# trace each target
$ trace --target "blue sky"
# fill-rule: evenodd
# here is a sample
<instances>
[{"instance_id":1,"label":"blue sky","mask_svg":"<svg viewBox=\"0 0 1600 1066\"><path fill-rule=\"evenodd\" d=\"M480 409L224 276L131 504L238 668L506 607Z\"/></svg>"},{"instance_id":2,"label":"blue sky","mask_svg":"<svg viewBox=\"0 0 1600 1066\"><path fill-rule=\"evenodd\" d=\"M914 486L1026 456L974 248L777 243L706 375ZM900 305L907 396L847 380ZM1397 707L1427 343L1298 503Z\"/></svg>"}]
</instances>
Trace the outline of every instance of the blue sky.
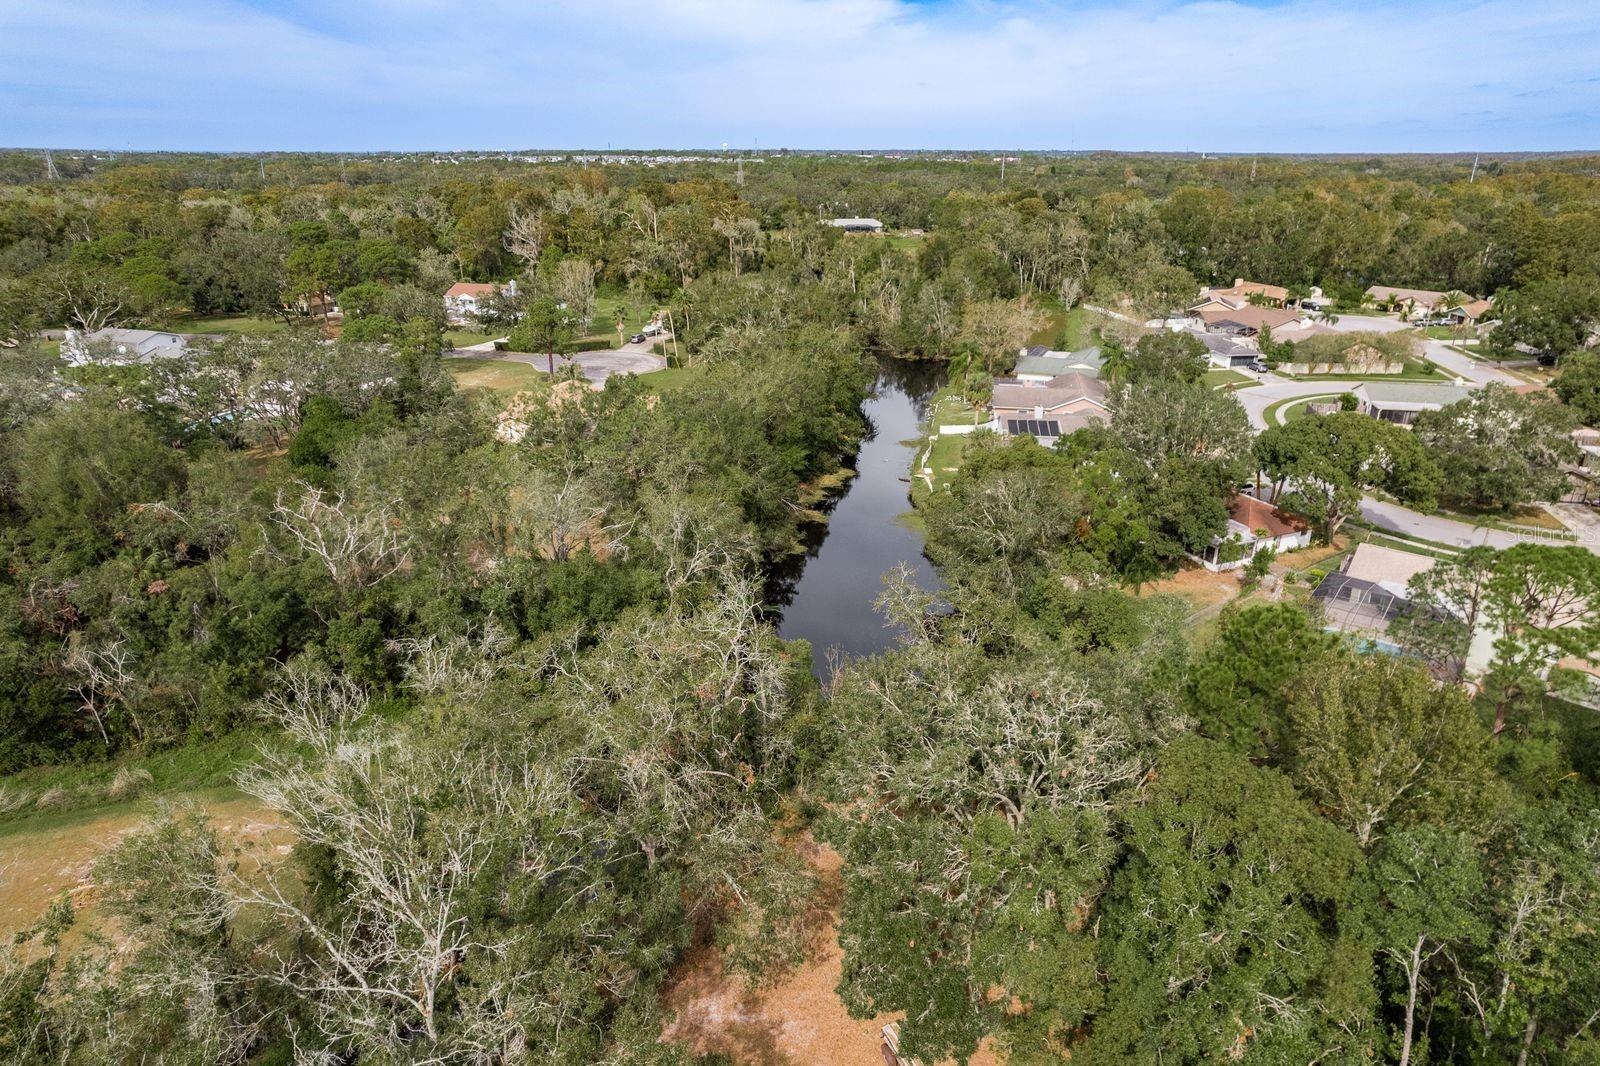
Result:
<instances>
[{"instance_id":1,"label":"blue sky","mask_svg":"<svg viewBox=\"0 0 1600 1066\"><path fill-rule=\"evenodd\" d=\"M1595 0L1392 0L1243 2L1193 0L425 0L0 0L0 145L216 150L743 146L1294 151L1480 151L1600 149L1600 3Z\"/></svg>"}]
</instances>

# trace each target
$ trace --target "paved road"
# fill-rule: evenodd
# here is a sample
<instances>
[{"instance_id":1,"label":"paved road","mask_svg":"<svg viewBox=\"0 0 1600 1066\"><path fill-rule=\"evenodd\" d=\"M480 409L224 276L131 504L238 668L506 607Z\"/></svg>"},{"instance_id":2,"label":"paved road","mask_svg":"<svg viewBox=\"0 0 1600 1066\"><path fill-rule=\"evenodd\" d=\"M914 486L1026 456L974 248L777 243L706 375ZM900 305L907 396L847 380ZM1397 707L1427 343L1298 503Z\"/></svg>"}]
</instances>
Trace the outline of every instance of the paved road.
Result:
<instances>
[{"instance_id":1,"label":"paved road","mask_svg":"<svg viewBox=\"0 0 1600 1066\"><path fill-rule=\"evenodd\" d=\"M1261 374L1239 369L1264 384L1236 392L1256 430L1266 428L1264 409L1280 400L1346 392L1353 388L1356 382L1295 380L1269 373ZM1480 362L1450 348L1442 342L1427 339L1423 344L1426 357L1470 386L1498 383L1515 386L1524 383L1491 364ZM1408 327L1394 319L1370 316L1341 316L1332 328L1345 331L1394 332Z\"/></svg>"},{"instance_id":2,"label":"paved road","mask_svg":"<svg viewBox=\"0 0 1600 1066\"><path fill-rule=\"evenodd\" d=\"M1515 533L1416 512L1399 505L1364 496L1361 505L1362 517L1376 527L1456 547L1487 545L1497 548L1507 548L1523 542L1566 544L1571 541ZM1600 552L1600 543L1592 547Z\"/></svg>"},{"instance_id":3,"label":"paved road","mask_svg":"<svg viewBox=\"0 0 1600 1066\"><path fill-rule=\"evenodd\" d=\"M1442 544L1462 548L1478 545L1505 548L1524 542L1569 544L1573 541L1513 532L1425 514L1365 495L1361 504L1361 515L1373 526ZM1293 380L1268 373L1262 374L1240 370L1263 384L1235 392L1256 430L1266 428L1264 409L1281 400L1347 391L1355 382ZM1426 357L1469 384L1481 386L1493 382L1515 385L1523 383L1494 366L1471 359L1435 340L1424 342ZM1366 316L1341 316L1334 328L1349 331L1394 332L1407 327L1394 319ZM1578 534L1578 543L1600 555L1600 524L1586 525L1565 513L1562 517Z\"/></svg>"},{"instance_id":4,"label":"paved road","mask_svg":"<svg viewBox=\"0 0 1600 1066\"><path fill-rule=\"evenodd\" d=\"M1444 342L1428 339L1423 344L1427 358L1466 381L1478 384L1498 383L1517 385L1525 383L1488 363L1481 363L1450 348ZM1410 328L1409 324L1390 317L1351 315L1341 315L1331 328L1344 332L1369 332L1388 333Z\"/></svg>"}]
</instances>

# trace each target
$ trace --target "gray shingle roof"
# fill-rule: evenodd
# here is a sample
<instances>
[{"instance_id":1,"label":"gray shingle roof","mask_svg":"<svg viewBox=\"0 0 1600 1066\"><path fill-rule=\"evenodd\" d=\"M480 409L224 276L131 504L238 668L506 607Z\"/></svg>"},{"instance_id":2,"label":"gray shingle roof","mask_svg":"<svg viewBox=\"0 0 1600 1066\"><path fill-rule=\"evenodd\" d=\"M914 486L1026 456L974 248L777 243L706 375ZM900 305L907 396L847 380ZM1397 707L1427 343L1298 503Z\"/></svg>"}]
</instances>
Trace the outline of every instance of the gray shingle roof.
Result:
<instances>
[{"instance_id":1,"label":"gray shingle roof","mask_svg":"<svg viewBox=\"0 0 1600 1066\"><path fill-rule=\"evenodd\" d=\"M1446 406L1467 398L1471 393L1470 389L1454 385L1419 382L1400 382L1366 381L1357 386L1357 391L1363 392L1369 400L1379 404L1404 404L1408 405L1431 404Z\"/></svg>"}]
</instances>

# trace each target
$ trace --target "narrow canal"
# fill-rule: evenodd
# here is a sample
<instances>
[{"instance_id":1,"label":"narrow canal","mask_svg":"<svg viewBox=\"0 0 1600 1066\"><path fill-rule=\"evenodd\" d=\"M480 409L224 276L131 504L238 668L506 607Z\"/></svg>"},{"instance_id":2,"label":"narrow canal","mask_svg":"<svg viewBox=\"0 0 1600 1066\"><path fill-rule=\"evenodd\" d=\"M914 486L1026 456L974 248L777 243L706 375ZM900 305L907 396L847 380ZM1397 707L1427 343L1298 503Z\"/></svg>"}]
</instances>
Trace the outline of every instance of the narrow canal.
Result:
<instances>
[{"instance_id":1,"label":"narrow canal","mask_svg":"<svg viewBox=\"0 0 1600 1066\"><path fill-rule=\"evenodd\" d=\"M921 421L944 376L944 365L885 360L881 364L874 388L863 408L871 427L854 462L857 475L833 504L828 523L813 528L805 555L796 557L774 574L768 601L782 612L779 634L786 639L803 638L812 644L814 674L826 681L839 660L873 654L892 646L896 636L872 606L882 590L882 575L903 561L914 568L923 587L938 588L938 577L924 556L922 536L902 520L910 510L909 478Z\"/></svg>"}]
</instances>

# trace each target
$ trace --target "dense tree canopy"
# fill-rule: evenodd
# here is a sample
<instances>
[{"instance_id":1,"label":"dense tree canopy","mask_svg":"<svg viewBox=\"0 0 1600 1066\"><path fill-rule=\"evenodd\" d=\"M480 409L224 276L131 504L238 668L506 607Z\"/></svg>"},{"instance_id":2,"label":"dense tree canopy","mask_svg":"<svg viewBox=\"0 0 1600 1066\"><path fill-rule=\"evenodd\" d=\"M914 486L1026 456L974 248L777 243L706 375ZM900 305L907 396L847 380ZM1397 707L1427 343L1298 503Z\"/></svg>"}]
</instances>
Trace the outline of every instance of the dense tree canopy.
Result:
<instances>
[{"instance_id":1,"label":"dense tree canopy","mask_svg":"<svg viewBox=\"0 0 1600 1066\"><path fill-rule=\"evenodd\" d=\"M0 1058L24 1064L686 1062L693 1053L662 1041L665 994L690 960L713 958L730 981L776 982L837 926L843 1004L860 1018L897 1014L907 1055L963 1059L986 1044L1014 1063L1585 1063L1600 1059L1600 739L1581 666L1600 649L1600 558L1581 545L1465 549L1416 578L1392 657L1328 632L1301 582L1273 582L1221 614L1151 586L1226 534L1228 496L1252 479L1336 539L1368 489L1425 509L1440 499L1501 508L1554 491L1575 418L1593 416L1592 279L1600 270L1600 188L1589 159L1491 161L1470 182L1461 160L1026 156L1005 179L971 158L768 155L737 184L718 160L596 164L486 158L58 154L62 180L44 182L36 156L0 151L0 825L57 832L58 807L152 794L92 868L93 892L61 898L0 952ZM864 434L875 356L944 360L964 401L978 403L1027 344L1103 343L1111 417L1044 446L975 432L948 484L917 497L936 589L891 572L878 601L901 642L817 682L805 643L779 639L768 580L805 546ZM1491 388L1406 430L1347 411L1253 434L1237 397L1209 386L1197 341L1140 325L1238 277L1326 294L1348 312L1375 282L1497 295L1493 348L1560 358L1559 403ZM493 335L546 357L611 343L622 324L667 316L671 370L587 388L570 369L503 392L474 387L447 349ZM211 764L283 825L284 847L243 847L233 827L180 800L188 767ZM52 330L171 325L193 335L182 358L61 360ZM518 282L474 323L447 320L441 294L455 281ZM844 204L894 232L856 236L818 222Z\"/></svg>"}]
</instances>

